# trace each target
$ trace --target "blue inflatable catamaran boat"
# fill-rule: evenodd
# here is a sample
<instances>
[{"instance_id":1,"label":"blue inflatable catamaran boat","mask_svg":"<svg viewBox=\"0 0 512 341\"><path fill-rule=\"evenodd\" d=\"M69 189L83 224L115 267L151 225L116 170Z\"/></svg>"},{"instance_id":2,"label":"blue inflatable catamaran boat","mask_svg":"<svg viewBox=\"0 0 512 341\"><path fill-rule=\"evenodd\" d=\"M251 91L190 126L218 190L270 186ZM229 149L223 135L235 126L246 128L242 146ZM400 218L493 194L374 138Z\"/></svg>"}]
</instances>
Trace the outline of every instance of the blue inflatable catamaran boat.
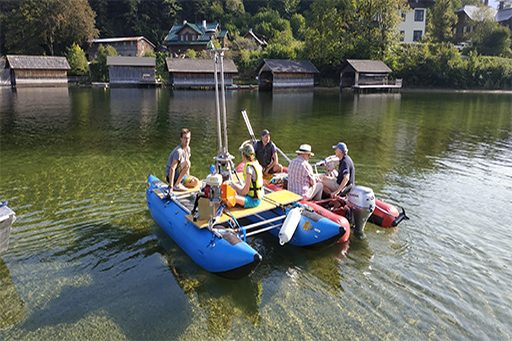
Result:
<instances>
[{"instance_id":1,"label":"blue inflatable catamaran boat","mask_svg":"<svg viewBox=\"0 0 512 341\"><path fill-rule=\"evenodd\" d=\"M250 274L262 260L262 256L250 244L250 237L261 233L268 232L277 237L281 245L288 244L301 247L334 241L345 233L345 228L318 214L299 203L302 197L286 190L282 190L273 192L267 189L260 205L254 208L231 207L226 200L226 182L240 181L238 174L234 171L233 157L228 151L223 69L223 49L213 49L214 59L218 140L219 152L215 158L215 167L198 188L178 193L170 193L168 185L152 175L148 176L146 194L148 208L153 218L170 237L200 266L210 272L229 278L239 278ZM220 64L220 69L223 113L223 139L221 135L221 121L217 71Z\"/></svg>"}]
</instances>

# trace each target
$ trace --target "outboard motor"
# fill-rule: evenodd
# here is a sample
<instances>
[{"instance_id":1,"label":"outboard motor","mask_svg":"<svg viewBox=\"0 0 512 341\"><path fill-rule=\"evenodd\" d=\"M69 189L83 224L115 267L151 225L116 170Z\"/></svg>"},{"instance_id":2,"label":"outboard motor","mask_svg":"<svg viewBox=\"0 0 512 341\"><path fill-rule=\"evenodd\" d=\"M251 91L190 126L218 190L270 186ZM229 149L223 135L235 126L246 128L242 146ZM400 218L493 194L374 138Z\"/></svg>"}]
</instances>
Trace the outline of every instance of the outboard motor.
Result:
<instances>
[{"instance_id":1,"label":"outboard motor","mask_svg":"<svg viewBox=\"0 0 512 341\"><path fill-rule=\"evenodd\" d=\"M375 208L375 198L373 190L371 188L362 186L354 186L348 194L347 197L347 204L350 209L351 213L351 219L355 235L360 239L365 239L364 229L367 221L370 216L373 212Z\"/></svg>"}]
</instances>

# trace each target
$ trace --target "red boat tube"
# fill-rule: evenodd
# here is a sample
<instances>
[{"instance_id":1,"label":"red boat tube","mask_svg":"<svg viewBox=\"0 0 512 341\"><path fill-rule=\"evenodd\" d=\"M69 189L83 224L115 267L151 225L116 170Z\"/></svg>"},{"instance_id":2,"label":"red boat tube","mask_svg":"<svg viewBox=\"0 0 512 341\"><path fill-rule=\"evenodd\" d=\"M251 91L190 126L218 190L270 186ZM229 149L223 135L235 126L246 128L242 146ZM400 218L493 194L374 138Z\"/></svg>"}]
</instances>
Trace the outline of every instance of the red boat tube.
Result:
<instances>
[{"instance_id":1,"label":"red boat tube","mask_svg":"<svg viewBox=\"0 0 512 341\"><path fill-rule=\"evenodd\" d=\"M402 212L398 212L397 208L380 200L376 199L375 201L376 205L375 209L371 216L370 215L369 221L375 224L385 228L395 227L403 220L409 219L406 215L404 210L402 207Z\"/></svg>"}]
</instances>

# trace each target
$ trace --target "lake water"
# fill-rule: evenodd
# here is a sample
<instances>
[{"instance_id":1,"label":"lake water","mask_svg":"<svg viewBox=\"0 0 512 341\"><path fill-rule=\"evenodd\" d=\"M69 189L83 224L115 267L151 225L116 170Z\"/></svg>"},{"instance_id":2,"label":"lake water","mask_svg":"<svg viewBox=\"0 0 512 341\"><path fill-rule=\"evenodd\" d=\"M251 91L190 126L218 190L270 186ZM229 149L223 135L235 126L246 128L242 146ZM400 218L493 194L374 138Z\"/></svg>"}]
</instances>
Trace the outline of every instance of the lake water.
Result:
<instances>
[{"instance_id":1,"label":"lake water","mask_svg":"<svg viewBox=\"0 0 512 341\"><path fill-rule=\"evenodd\" d=\"M152 220L145 204L145 179L151 172L162 178L167 155L177 143L181 127L192 129L192 162L195 175L205 176L217 147L214 92L172 92L167 89L31 89L0 89L0 200L8 200L19 217L12 230L9 252L0 255L0 340L125 339L339 340L344 339L469 339L512 340L512 93L407 92L400 94L353 95L332 90L309 92L227 92L229 143L232 154L248 136L240 110L246 108L256 132L268 127L277 145L291 156L301 143L311 143L317 160L332 153L331 146L341 140L347 143L356 166L356 182L373 188L379 198L405 208L410 219L393 230L367 225L367 241L352 240L346 257L338 244L317 251L280 245L272 236L259 236L250 242L263 256L263 261L252 276L236 281L226 280L200 270Z\"/></svg>"}]
</instances>

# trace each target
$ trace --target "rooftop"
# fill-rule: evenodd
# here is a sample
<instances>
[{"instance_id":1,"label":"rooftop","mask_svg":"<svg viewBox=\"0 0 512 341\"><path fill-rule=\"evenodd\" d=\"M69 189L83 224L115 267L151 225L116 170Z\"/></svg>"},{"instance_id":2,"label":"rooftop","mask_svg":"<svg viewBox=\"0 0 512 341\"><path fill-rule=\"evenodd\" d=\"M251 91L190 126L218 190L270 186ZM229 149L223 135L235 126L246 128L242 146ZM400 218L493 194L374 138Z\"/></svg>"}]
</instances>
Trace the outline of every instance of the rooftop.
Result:
<instances>
[{"instance_id":1,"label":"rooftop","mask_svg":"<svg viewBox=\"0 0 512 341\"><path fill-rule=\"evenodd\" d=\"M166 61L169 72L173 72L180 73L178 72L195 73L214 73L214 63L212 59L191 59L171 58L167 58ZM224 59L224 73L238 73L238 70L232 59Z\"/></svg>"},{"instance_id":2,"label":"rooftop","mask_svg":"<svg viewBox=\"0 0 512 341\"><path fill-rule=\"evenodd\" d=\"M375 60L353 59L347 59L344 66L349 65L357 72L372 73L389 73L393 71L383 62L379 60Z\"/></svg>"},{"instance_id":3,"label":"rooftop","mask_svg":"<svg viewBox=\"0 0 512 341\"><path fill-rule=\"evenodd\" d=\"M45 56L16 55L7 55L6 57L10 68L15 69L30 69L53 70L70 70L69 63L65 57Z\"/></svg>"},{"instance_id":4,"label":"rooftop","mask_svg":"<svg viewBox=\"0 0 512 341\"><path fill-rule=\"evenodd\" d=\"M265 67L274 73L319 73L318 69L308 60L296 60L274 59L265 59L259 64L258 71Z\"/></svg>"},{"instance_id":5,"label":"rooftop","mask_svg":"<svg viewBox=\"0 0 512 341\"><path fill-rule=\"evenodd\" d=\"M152 67L156 67L156 57L139 57L117 56L107 56L107 65L118 66L133 66Z\"/></svg>"}]
</instances>

